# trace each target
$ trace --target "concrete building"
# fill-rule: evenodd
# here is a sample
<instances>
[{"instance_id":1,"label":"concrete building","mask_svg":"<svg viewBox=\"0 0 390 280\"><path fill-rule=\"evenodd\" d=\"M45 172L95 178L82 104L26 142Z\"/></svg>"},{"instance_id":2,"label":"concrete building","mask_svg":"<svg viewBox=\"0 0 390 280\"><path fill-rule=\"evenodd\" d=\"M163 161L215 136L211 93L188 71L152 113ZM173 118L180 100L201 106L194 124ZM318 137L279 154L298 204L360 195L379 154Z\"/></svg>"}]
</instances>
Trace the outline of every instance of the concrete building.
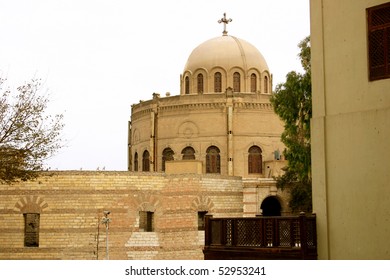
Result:
<instances>
[{"instance_id":1,"label":"concrete building","mask_svg":"<svg viewBox=\"0 0 390 280\"><path fill-rule=\"evenodd\" d=\"M319 259L390 259L390 224L389 220L390 212L390 164L387 160L390 156L390 55L390 2L382 0L311 0L311 33L313 104L312 137L313 203L313 210L317 215L318 251Z\"/></svg>"}]
</instances>

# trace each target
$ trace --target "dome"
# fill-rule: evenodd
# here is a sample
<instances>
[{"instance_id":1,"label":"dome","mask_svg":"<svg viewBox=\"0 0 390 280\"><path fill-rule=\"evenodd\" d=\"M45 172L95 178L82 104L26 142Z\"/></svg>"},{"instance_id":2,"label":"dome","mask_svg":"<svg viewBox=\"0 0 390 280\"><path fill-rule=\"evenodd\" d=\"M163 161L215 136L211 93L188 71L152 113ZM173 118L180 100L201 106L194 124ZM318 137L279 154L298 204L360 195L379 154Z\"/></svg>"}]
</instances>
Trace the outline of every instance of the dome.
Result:
<instances>
[{"instance_id":1,"label":"dome","mask_svg":"<svg viewBox=\"0 0 390 280\"><path fill-rule=\"evenodd\" d=\"M268 66L264 58L257 48L245 40L232 36L220 36L206 41L194 49L188 59L183 72L189 71L194 74L197 69L203 68L209 71L215 67L220 67L228 71L234 67L240 68L245 72L252 68L256 69L261 73L265 71L269 71Z\"/></svg>"},{"instance_id":2,"label":"dome","mask_svg":"<svg viewBox=\"0 0 390 280\"><path fill-rule=\"evenodd\" d=\"M244 40L233 36L224 35L207 40L195 48L190 55L186 63L181 80L181 94L218 93L230 88L235 92L248 93L269 93L272 86L272 77L265 59L255 46Z\"/></svg>"}]
</instances>

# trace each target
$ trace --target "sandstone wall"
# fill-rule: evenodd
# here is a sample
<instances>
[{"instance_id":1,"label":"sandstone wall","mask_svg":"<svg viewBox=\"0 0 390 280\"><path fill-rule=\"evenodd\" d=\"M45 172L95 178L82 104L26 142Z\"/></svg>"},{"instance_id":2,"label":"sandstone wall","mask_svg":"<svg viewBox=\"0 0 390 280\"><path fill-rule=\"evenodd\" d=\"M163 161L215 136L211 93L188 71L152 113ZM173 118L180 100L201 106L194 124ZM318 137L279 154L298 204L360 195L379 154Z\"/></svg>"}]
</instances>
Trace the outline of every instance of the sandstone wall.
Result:
<instances>
[{"instance_id":1,"label":"sandstone wall","mask_svg":"<svg viewBox=\"0 0 390 280\"><path fill-rule=\"evenodd\" d=\"M40 178L34 181L8 185L0 185L0 219L2 226L0 233L0 259L104 259L106 255L106 227L101 222L104 210L109 210L111 221L109 225L109 259L203 259L202 247L204 242L204 231L198 231L198 211L206 211L215 216L243 216L243 188L241 178L215 175L168 175L160 173L108 172L64 172L44 173ZM39 247L24 247L24 213L40 213L39 238ZM139 227L139 211L153 212L154 232L143 232Z\"/></svg>"}]
</instances>

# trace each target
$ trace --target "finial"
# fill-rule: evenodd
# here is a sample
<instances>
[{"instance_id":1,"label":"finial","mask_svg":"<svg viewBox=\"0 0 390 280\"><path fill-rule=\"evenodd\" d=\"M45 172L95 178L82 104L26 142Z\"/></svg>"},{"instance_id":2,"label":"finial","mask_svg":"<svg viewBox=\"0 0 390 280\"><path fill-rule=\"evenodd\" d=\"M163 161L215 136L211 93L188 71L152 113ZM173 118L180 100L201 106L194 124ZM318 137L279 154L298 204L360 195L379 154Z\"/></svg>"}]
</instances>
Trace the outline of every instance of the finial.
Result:
<instances>
[{"instance_id":1,"label":"finial","mask_svg":"<svg viewBox=\"0 0 390 280\"><path fill-rule=\"evenodd\" d=\"M224 36L226 36L228 32L227 33L226 26L229 22L232 22L232 19L231 18L227 19L226 17L226 13L222 14L225 16L219 20L218 23L224 23L223 37Z\"/></svg>"}]
</instances>

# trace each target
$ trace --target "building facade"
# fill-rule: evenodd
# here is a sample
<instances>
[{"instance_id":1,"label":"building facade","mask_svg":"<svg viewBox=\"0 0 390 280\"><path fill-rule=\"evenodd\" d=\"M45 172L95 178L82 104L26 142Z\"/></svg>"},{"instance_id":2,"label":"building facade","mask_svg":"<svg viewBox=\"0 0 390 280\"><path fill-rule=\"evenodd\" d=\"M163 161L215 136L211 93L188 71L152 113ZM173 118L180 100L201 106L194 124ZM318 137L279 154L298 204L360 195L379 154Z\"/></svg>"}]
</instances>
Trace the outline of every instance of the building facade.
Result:
<instances>
[{"instance_id":1,"label":"building facade","mask_svg":"<svg viewBox=\"0 0 390 280\"><path fill-rule=\"evenodd\" d=\"M217 217L253 217L258 214L269 215L283 215L289 212L288 191L277 190L273 176L279 175L285 162L281 156L284 147L279 139L284 127L271 108L272 76L262 55L253 45L241 39L227 35L226 28L222 36L208 40L194 49L187 62L181 77L181 90L179 95L162 97L155 92L152 99L132 106L128 134L128 172L81 171L47 172L36 180L1 186L0 199L0 219L2 223L0 234L0 259L203 259L205 214Z\"/></svg>"},{"instance_id":2,"label":"building facade","mask_svg":"<svg viewBox=\"0 0 390 280\"><path fill-rule=\"evenodd\" d=\"M389 259L390 210L390 196L389 185L390 177L389 150L390 128L389 124L390 116L390 2L382 0L348 0L344 1L330 0L311 0L311 11L312 81L313 89L312 149L313 193L313 210L317 215L318 251L319 259Z\"/></svg>"},{"instance_id":3,"label":"building facade","mask_svg":"<svg viewBox=\"0 0 390 280\"><path fill-rule=\"evenodd\" d=\"M282 161L281 155L284 147L280 139L283 128L283 124L274 112L270 102L272 91L272 76L265 60L261 54L253 45L242 39L229 35L225 32L222 36L210 39L196 47L188 58L181 76L181 95L163 97L155 93L152 100L141 102L132 106L129 134L128 169L132 171L166 171L166 161L194 160L200 162L199 171L204 174L209 173L250 178L270 178L280 173L280 165L270 164L267 162Z\"/></svg>"},{"instance_id":4,"label":"building facade","mask_svg":"<svg viewBox=\"0 0 390 280\"><path fill-rule=\"evenodd\" d=\"M204 232L198 220L205 213L210 213L216 216L242 216L243 187L240 178L209 175L171 175L151 173L68 171L44 174L37 180L16 185L3 185L0 194L0 208L3 225L0 234L0 259L106 259L106 229L102 221L105 211L110 211L109 236L109 259L203 259L202 248L204 241Z\"/></svg>"},{"instance_id":5,"label":"building facade","mask_svg":"<svg viewBox=\"0 0 390 280\"><path fill-rule=\"evenodd\" d=\"M164 173L89 171L59 171L54 173L48 172L33 181L9 185L1 185L0 200L0 218L2 222L2 229L0 233L0 259L87 259L92 260L107 259L121 259L203 259L202 249L204 245L204 218L206 214L216 217L241 217L245 215L245 210L261 206L264 196L278 197L282 202L287 199L288 193L277 190L273 181L266 181L245 187L240 177L205 174L180 174L169 175ZM109 211L108 236L108 245L104 219L104 211Z\"/></svg>"}]
</instances>

